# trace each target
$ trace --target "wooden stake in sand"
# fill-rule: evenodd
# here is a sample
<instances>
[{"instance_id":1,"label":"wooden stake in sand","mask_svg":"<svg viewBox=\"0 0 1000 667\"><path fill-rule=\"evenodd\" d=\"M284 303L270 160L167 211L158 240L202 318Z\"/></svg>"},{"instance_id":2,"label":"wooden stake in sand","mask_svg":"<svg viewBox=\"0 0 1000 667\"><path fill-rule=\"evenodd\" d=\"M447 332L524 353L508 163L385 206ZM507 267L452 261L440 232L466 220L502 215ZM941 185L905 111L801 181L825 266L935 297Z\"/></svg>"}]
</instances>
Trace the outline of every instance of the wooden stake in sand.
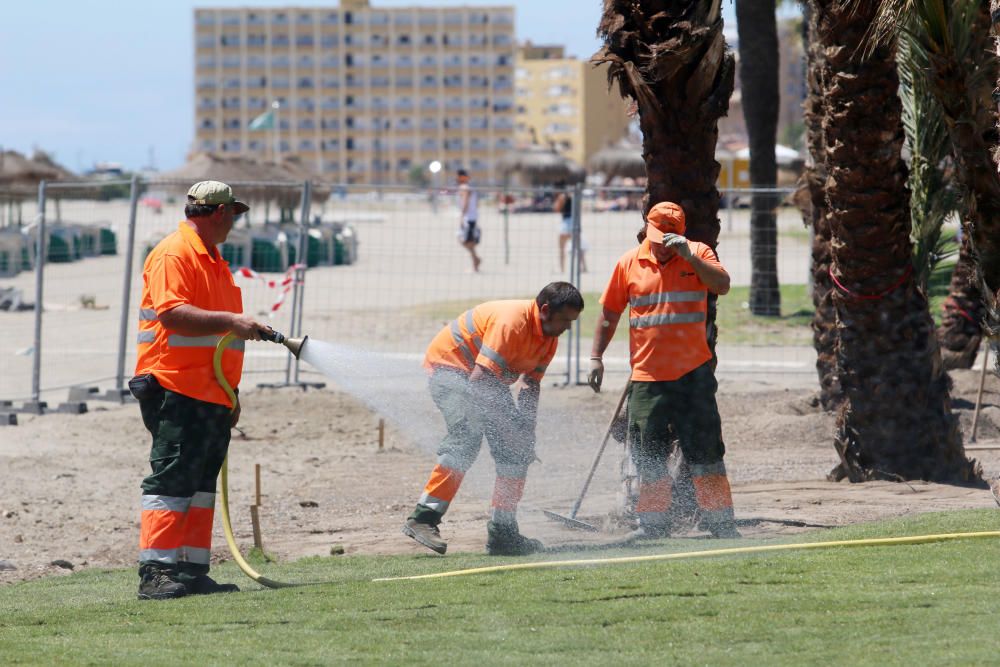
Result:
<instances>
[{"instance_id":1,"label":"wooden stake in sand","mask_svg":"<svg viewBox=\"0 0 1000 667\"><path fill-rule=\"evenodd\" d=\"M980 382L975 407L970 442L975 444L979 417L986 374L987 374L988 362L990 347L988 343L984 348L983 363Z\"/></svg>"},{"instance_id":2,"label":"wooden stake in sand","mask_svg":"<svg viewBox=\"0 0 1000 667\"><path fill-rule=\"evenodd\" d=\"M251 505L250 508L254 544L255 548L263 551L259 517L259 507L261 504L261 485L260 464L254 464L255 486L255 504Z\"/></svg>"},{"instance_id":3,"label":"wooden stake in sand","mask_svg":"<svg viewBox=\"0 0 1000 667\"><path fill-rule=\"evenodd\" d=\"M378 450L383 450L384 448L385 423L384 419L380 419L378 425Z\"/></svg>"}]
</instances>

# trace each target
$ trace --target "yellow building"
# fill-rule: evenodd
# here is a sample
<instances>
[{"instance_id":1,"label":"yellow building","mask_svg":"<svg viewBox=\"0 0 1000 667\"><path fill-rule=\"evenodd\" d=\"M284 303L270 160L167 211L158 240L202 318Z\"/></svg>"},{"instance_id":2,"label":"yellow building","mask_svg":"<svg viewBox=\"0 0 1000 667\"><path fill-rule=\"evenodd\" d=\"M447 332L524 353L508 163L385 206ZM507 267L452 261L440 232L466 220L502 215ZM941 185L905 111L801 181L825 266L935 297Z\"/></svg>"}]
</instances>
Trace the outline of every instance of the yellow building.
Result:
<instances>
[{"instance_id":1,"label":"yellow building","mask_svg":"<svg viewBox=\"0 0 1000 667\"><path fill-rule=\"evenodd\" d=\"M464 166L481 183L499 180L493 166L496 157L512 150L514 143L514 7L508 6L376 8L366 0L342 0L339 6L327 8L197 8L194 13L195 51L195 138L192 150L271 158L277 152L312 164L331 180L352 183L406 183L411 169L439 161L449 173ZM273 129L250 129L251 121L268 128L267 113L277 103Z\"/></svg>"},{"instance_id":2,"label":"yellow building","mask_svg":"<svg viewBox=\"0 0 1000 667\"><path fill-rule=\"evenodd\" d=\"M595 68L588 63L565 55L563 47L535 45L528 42L518 50L516 74L517 124L515 138L519 145L538 143L544 145L553 144L561 154L584 167L593 153L620 140L626 135L630 120L626 112L626 104L614 89L609 93L605 68Z\"/></svg>"}]
</instances>

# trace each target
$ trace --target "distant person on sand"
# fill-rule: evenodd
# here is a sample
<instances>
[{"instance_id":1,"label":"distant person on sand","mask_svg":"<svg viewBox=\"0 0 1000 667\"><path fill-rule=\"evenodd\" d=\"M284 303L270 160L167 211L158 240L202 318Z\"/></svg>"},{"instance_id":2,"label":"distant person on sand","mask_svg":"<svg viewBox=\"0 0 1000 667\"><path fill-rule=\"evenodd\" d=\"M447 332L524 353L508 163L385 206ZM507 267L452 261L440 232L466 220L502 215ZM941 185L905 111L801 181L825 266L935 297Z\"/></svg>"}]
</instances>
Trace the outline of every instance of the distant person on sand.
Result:
<instances>
[{"instance_id":1,"label":"distant person on sand","mask_svg":"<svg viewBox=\"0 0 1000 667\"><path fill-rule=\"evenodd\" d=\"M470 185L470 178L468 172L460 168L457 172L458 189L457 194L457 203L460 213L460 224L458 234L459 243L469 251L472 261L473 271L478 273L481 259L476 252L476 246L480 243L481 237L480 229L477 223L478 219L478 193Z\"/></svg>"},{"instance_id":2,"label":"distant person on sand","mask_svg":"<svg viewBox=\"0 0 1000 667\"><path fill-rule=\"evenodd\" d=\"M444 554L448 547L437 528L458 491L464 476L478 456L484 435L496 466L496 478L487 528L486 550L489 555L524 555L542 550L541 542L521 535L515 515L523 492L529 465L535 460L535 436L537 409L542 378L557 349L558 337L572 325L585 306L579 291L566 281L547 284L533 300L491 301L467 310L438 333L427 350L423 366L430 372L429 385L431 396L444 418L448 431L438 450L438 459L416 507L403 526L403 533L435 552ZM511 390L516 386L516 400Z\"/></svg>"},{"instance_id":3,"label":"distant person on sand","mask_svg":"<svg viewBox=\"0 0 1000 667\"><path fill-rule=\"evenodd\" d=\"M573 233L573 198L567 190L565 182L560 182L555 185L559 190L553 204L553 210L560 215L560 222L558 239L559 255L559 269L560 273L565 273L565 263L566 247L567 243L571 241Z\"/></svg>"}]
</instances>

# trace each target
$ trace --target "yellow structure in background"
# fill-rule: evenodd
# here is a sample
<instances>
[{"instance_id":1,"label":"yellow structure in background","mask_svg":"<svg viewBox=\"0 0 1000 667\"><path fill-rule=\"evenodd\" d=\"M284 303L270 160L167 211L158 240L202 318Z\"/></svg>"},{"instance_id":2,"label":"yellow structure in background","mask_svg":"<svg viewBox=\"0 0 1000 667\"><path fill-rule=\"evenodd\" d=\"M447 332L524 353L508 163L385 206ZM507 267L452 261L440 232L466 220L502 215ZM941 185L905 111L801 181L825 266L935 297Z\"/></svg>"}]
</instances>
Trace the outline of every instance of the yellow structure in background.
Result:
<instances>
[{"instance_id":1,"label":"yellow structure in background","mask_svg":"<svg viewBox=\"0 0 1000 667\"><path fill-rule=\"evenodd\" d=\"M609 93L605 68L595 68L588 63L571 57L566 57L562 46L534 45L529 42L518 49L515 76L517 109L515 141L521 146L533 143L553 145L558 152L581 166L586 166L588 158L600 149L616 143L626 135L630 121L626 111L626 105L614 89Z\"/></svg>"}]
</instances>

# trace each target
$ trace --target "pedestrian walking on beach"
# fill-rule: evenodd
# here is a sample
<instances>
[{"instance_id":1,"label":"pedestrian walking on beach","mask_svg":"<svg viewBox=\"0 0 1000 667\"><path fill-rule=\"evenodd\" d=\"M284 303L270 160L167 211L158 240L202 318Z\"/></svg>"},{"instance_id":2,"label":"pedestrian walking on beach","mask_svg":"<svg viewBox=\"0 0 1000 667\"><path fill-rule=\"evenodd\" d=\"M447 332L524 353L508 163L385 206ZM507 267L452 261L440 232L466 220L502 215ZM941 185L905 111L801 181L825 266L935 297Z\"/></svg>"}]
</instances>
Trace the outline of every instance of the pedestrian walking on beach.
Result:
<instances>
[{"instance_id":1,"label":"pedestrian walking on beach","mask_svg":"<svg viewBox=\"0 0 1000 667\"><path fill-rule=\"evenodd\" d=\"M416 507L403 526L404 533L426 547L444 555L448 543L440 536L439 525L458 491L464 476L478 456L484 435L496 466L496 478L487 528L486 552L491 555L522 555L542 550L541 542L521 535L515 514L523 492L529 465L535 460L536 417L542 378L556 351L559 336L571 326L585 306L581 294L571 283L555 282L544 287L534 300L489 301L466 311L439 332L427 349L424 364L430 375L429 387L432 398L444 418L448 431L438 450L438 459Z\"/></svg>"},{"instance_id":2,"label":"pedestrian walking on beach","mask_svg":"<svg viewBox=\"0 0 1000 667\"><path fill-rule=\"evenodd\" d=\"M724 296L730 289L730 278L710 246L685 239L685 214L677 203L661 202L652 207L646 216L645 239L619 259L600 300L602 307L595 330L588 383L599 392L605 371L602 358L626 306L629 310L631 381L627 406L633 459L639 474L638 529L630 537L636 540L669 537L672 527L668 518L672 500L672 479L667 470L671 426L676 434L683 454L690 467L701 524L714 537L737 538L730 486L723 461L724 447L716 398L717 385L706 335L707 292Z\"/></svg>"},{"instance_id":3,"label":"pedestrian walking on beach","mask_svg":"<svg viewBox=\"0 0 1000 667\"><path fill-rule=\"evenodd\" d=\"M259 340L268 327L243 313L241 292L218 248L232 229L234 218L250 208L235 198L229 185L216 181L204 181L193 185L187 193L186 219L151 251L144 264L135 376L128 385L139 402L143 423L153 437L149 460L151 471L142 481L141 526L139 553L139 599L170 599L186 595L238 591L236 584L219 584L208 576L217 478L227 452L231 428L239 420L240 404L233 405L214 375L213 359L217 343L230 331L238 337L222 354L222 369L229 384L237 388L242 374L244 340Z\"/></svg>"},{"instance_id":4,"label":"pedestrian walking on beach","mask_svg":"<svg viewBox=\"0 0 1000 667\"><path fill-rule=\"evenodd\" d=\"M471 254L473 272L478 272L481 263L481 259L476 252L476 246L481 242L481 231L478 225L478 192L471 187L469 173L464 169L458 169L457 174L457 205L460 212L460 222L458 234L459 243Z\"/></svg>"}]
</instances>

